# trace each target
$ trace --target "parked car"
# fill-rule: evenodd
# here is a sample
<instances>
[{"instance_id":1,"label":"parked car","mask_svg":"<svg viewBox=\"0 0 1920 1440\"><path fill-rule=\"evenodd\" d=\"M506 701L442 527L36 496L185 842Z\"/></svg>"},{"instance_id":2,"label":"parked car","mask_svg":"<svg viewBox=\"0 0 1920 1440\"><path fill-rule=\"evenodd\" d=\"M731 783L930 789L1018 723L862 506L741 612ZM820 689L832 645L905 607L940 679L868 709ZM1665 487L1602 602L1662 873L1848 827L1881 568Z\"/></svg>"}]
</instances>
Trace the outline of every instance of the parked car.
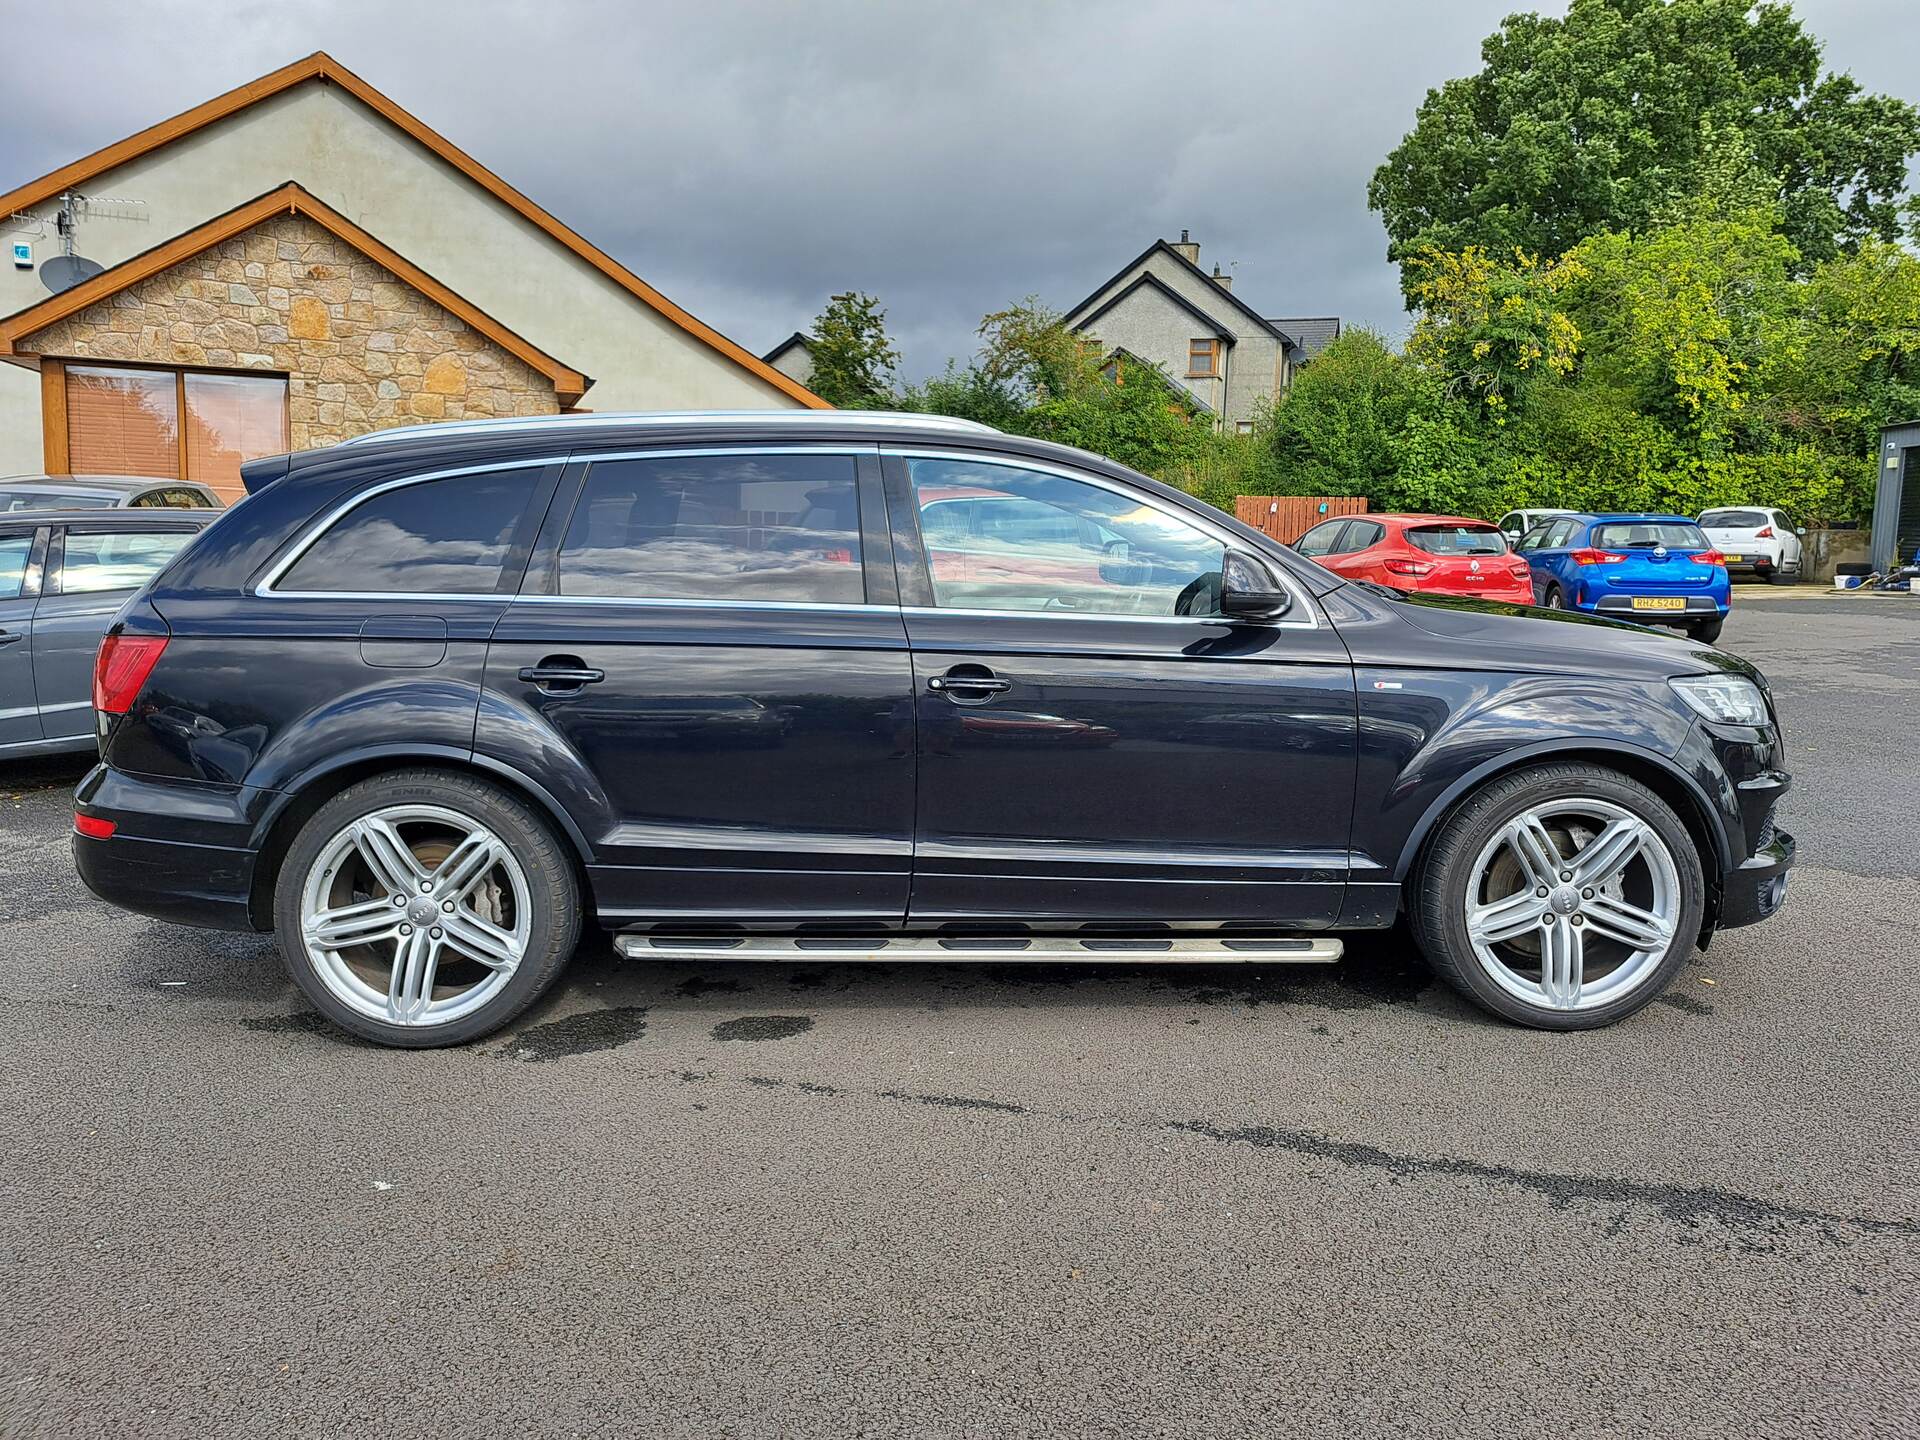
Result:
<instances>
[{"instance_id":1,"label":"parked car","mask_svg":"<svg viewBox=\"0 0 1920 1440\"><path fill-rule=\"evenodd\" d=\"M224 502L208 487L192 482L112 475L30 475L0 478L0 514L22 511L126 508L222 508Z\"/></svg>"},{"instance_id":2,"label":"parked car","mask_svg":"<svg viewBox=\"0 0 1920 1440\"><path fill-rule=\"evenodd\" d=\"M1538 525L1524 537L1518 551L1531 567L1534 588L1543 606L1684 627L1697 641L1717 641L1731 604L1730 584L1722 559L1696 523L1686 517L1639 514L1570 515Z\"/></svg>"},{"instance_id":3,"label":"parked car","mask_svg":"<svg viewBox=\"0 0 1920 1440\"><path fill-rule=\"evenodd\" d=\"M1576 513L1571 510L1546 508L1542 509L1522 509L1511 511L1501 517L1497 524L1512 548L1518 549L1522 537L1536 526L1547 520L1558 518Z\"/></svg>"},{"instance_id":4,"label":"parked car","mask_svg":"<svg viewBox=\"0 0 1920 1440\"><path fill-rule=\"evenodd\" d=\"M1801 577L1804 527L1795 527L1780 510L1762 507L1739 507L1704 511L1697 520L1708 541L1722 553L1723 563L1730 572L1751 572L1775 584L1791 583Z\"/></svg>"},{"instance_id":5,"label":"parked car","mask_svg":"<svg viewBox=\"0 0 1920 1440\"><path fill-rule=\"evenodd\" d=\"M0 514L0 760L44 753L93 750L97 741L90 699L96 652L104 633L121 607L216 516L216 511L143 510L130 514L80 510Z\"/></svg>"},{"instance_id":6,"label":"parked car","mask_svg":"<svg viewBox=\"0 0 1920 1440\"><path fill-rule=\"evenodd\" d=\"M1531 572L1526 562L1512 555L1503 533L1489 522L1450 516L1410 514L1376 514L1332 519L1309 529L1291 548L1341 576L1423 593L1454 595L1532 604Z\"/></svg>"},{"instance_id":7,"label":"parked car","mask_svg":"<svg viewBox=\"0 0 1920 1440\"><path fill-rule=\"evenodd\" d=\"M1636 625L1349 583L1197 500L1097 456L940 417L826 411L464 422L384 433L244 467L250 494L129 604L101 646L96 672L102 760L77 789L75 855L82 879L105 900L167 920L276 934L293 977L319 1011L353 1034L404 1047L468 1042L512 1020L551 984L591 922L637 959L1327 962L1341 954L1340 931L1384 929L1404 913L1423 952L1462 994L1508 1020L1557 1030L1602 1026L1652 1001L1701 937L1775 912L1795 853L1773 810L1788 783L1766 683L1748 662ZM989 509L1014 496L1032 508L994 550L990 592L929 567L930 510L970 493Z\"/></svg>"}]
</instances>

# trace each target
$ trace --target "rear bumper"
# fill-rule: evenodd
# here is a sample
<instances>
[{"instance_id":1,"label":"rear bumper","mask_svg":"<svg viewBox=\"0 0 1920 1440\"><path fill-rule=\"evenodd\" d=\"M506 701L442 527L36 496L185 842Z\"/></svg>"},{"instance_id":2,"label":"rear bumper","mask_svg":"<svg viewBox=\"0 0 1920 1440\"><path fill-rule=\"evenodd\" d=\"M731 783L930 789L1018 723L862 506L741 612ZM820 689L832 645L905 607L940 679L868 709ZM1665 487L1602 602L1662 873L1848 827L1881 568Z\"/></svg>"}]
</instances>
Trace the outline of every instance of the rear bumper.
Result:
<instances>
[{"instance_id":1,"label":"rear bumper","mask_svg":"<svg viewBox=\"0 0 1920 1440\"><path fill-rule=\"evenodd\" d=\"M1783 902L1790 870L1796 859L1796 844L1791 834L1776 832L1772 842L1759 850L1724 879L1717 928L1726 929L1755 924L1767 919L1777 912Z\"/></svg>"},{"instance_id":2,"label":"rear bumper","mask_svg":"<svg viewBox=\"0 0 1920 1440\"><path fill-rule=\"evenodd\" d=\"M1683 609L1646 610L1633 608L1634 595L1606 594L1589 604L1578 607L1600 615L1630 619L1641 624L1685 624L1725 617L1730 607L1727 602L1708 594L1693 594L1681 596L1638 597L1644 598L1679 599L1683 601Z\"/></svg>"},{"instance_id":3,"label":"rear bumper","mask_svg":"<svg viewBox=\"0 0 1920 1440\"><path fill-rule=\"evenodd\" d=\"M75 790L78 813L113 821L116 833L103 840L75 834L72 842L77 873L87 888L104 901L131 911L175 923L225 930L255 931L250 905L258 853L244 842L253 830L245 815L248 793L238 789L142 779L101 765L89 773Z\"/></svg>"}]
</instances>

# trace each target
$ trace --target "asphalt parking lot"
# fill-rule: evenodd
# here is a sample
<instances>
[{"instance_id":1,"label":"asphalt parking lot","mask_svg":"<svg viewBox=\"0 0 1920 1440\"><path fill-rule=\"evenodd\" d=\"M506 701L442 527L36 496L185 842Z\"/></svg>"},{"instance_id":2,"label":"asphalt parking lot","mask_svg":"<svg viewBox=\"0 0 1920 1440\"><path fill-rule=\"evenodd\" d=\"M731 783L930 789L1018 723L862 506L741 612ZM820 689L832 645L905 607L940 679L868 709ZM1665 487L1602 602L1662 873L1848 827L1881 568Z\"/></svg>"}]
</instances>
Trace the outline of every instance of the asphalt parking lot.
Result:
<instances>
[{"instance_id":1,"label":"asphalt parking lot","mask_svg":"<svg viewBox=\"0 0 1920 1440\"><path fill-rule=\"evenodd\" d=\"M0 1266L0 1432L9 1435L478 1434L813 1435L1890 1435L1920 1432L1920 975L1920 601L1780 597L1743 585L1723 643L1766 667L1782 703L1797 781L1783 820L1802 846L1787 910L1771 925L1722 935L1662 1001L1613 1031L1558 1037L1504 1028L1466 1008L1388 941L1329 971L641 966L596 945L518 1031L465 1050L397 1054L354 1045L310 1015L265 940L167 928L97 906L72 877L66 831L77 764L0 771Z\"/></svg>"}]
</instances>

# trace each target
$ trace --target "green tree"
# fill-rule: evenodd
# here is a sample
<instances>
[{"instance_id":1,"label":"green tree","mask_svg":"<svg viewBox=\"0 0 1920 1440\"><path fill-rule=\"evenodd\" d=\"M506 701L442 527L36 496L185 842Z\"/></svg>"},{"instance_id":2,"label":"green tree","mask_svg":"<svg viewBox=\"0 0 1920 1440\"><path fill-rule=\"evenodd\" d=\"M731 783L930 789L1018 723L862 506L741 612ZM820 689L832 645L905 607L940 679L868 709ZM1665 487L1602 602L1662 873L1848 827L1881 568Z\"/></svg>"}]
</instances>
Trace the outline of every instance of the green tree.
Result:
<instances>
[{"instance_id":1,"label":"green tree","mask_svg":"<svg viewBox=\"0 0 1920 1440\"><path fill-rule=\"evenodd\" d=\"M1849 77L1820 74L1820 47L1787 5L1728 0L1573 0L1564 19L1514 14L1482 46L1483 69L1429 92L1412 130L1373 175L1367 195L1389 231L1389 258L1404 263L1428 250L1562 255L1591 234L1642 231L1687 198L1713 186L1729 150L1747 156L1779 209L1781 228L1806 264L1818 263L1871 237L1892 241L1900 235L1908 158L1920 150L1920 111L1900 100L1866 93Z\"/></svg>"},{"instance_id":2,"label":"green tree","mask_svg":"<svg viewBox=\"0 0 1920 1440\"><path fill-rule=\"evenodd\" d=\"M1266 428L1289 493L1380 497L1389 486L1396 469L1396 447L1414 409L1430 398L1432 383L1422 371L1397 355L1380 335L1359 327L1330 342L1299 374Z\"/></svg>"},{"instance_id":3,"label":"green tree","mask_svg":"<svg viewBox=\"0 0 1920 1440\"><path fill-rule=\"evenodd\" d=\"M1001 387L1024 405L1035 405L1048 398L1068 395L1093 386L1100 378L1099 359L1086 339L1066 327L1064 317L1031 295L1016 304L984 316L977 332L983 340L976 366L988 383Z\"/></svg>"},{"instance_id":4,"label":"green tree","mask_svg":"<svg viewBox=\"0 0 1920 1440\"><path fill-rule=\"evenodd\" d=\"M873 296L855 292L834 295L815 322L809 340L814 369L808 387L830 404L845 408L886 408L895 403L893 387L900 356L886 333L884 311Z\"/></svg>"},{"instance_id":5,"label":"green tree","mask_svg":"<svg viewBox=\"0 0 1920 1440\"><path fill-rule=\"evenodd\" d=\"M1426 249L1407 261L1408 292L1420 315L1407 346L1408 357L1440 378L1451 396L1477 405L1498 426L1534 387L1571 372L1581 339L1578 327L1566 311L1566 294L1585 274L1577 253L1550 264L1518 250L1504 262L1476 245L1455 253Z\"/></svg>"}]
</instances>

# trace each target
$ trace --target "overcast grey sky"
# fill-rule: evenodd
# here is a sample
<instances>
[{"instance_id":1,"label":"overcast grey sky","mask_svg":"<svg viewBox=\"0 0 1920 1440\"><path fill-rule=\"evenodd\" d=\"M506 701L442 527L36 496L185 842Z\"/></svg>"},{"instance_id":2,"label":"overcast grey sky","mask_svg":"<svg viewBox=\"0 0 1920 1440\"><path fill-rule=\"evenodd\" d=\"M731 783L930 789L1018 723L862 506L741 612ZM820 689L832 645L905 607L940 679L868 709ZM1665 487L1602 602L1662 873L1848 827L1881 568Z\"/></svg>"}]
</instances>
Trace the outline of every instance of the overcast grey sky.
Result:
<instances>
[{"instance_id":1,"label":"overcast grey sky","mask_svg":"<svg viewBox=\"0 0 1920 1440\"><path fill-rule=\"evenodd\" d=\"M1518 5L1505 0L1219 0L1204 6L1110 0L889 4L834 0L630 4L519 0L414 5L401 0L306 0L304 4L1 0L9 83L0 139L1 191L314 50L324 49L699 316L757 352L809 322L831 291L862 288L881 297L913 380L972 350L979 315L1031 292L1064 309L1157 237L1192 230L1204 262L1233 266L1237 292L1266 315L1335 315L1398 333L1403 327L1396 282L1363 190L1373 167L1405 132L1426 89L1478 67L1478 42ZM1797 8L1827 45L1828 64L1869 86L1920 103L1920 0L1804 0Z\"/></svg>"}]
</instances>

